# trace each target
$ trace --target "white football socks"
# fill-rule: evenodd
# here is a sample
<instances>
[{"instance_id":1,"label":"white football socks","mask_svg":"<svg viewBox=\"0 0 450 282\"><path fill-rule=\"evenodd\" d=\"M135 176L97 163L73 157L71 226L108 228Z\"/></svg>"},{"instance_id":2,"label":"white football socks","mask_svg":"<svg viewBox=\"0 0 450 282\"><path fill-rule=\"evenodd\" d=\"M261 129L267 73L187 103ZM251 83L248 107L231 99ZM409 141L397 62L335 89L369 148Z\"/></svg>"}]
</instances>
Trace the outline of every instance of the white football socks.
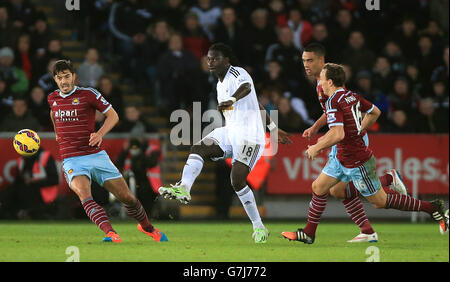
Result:
<instances>
[{"instance_id":1,"label":"white football socks","mask_svg":"<svg viewBox=\"0 0 450 282\"><path fill-rule=\"evenodd\" d=\"M258 209L256 203L254 195L251 189L247 186L244 187L244 188L237 192L236 193L238 196L247 214L253 225L253 228L257 228L264 229L264 226L260 217Z\"/></svg>"},{"instance_id":2,"label":"white football socks","mask_svg":"<svg viewBox=\"0 0 450 282\"><path fill-rule=\"evenodd\" d=\"M204 162L203 158L200 155L196 154L190 154L183 169L181 184L189 193L195 180L201 172Z\"/></svg>"}]
</instances>

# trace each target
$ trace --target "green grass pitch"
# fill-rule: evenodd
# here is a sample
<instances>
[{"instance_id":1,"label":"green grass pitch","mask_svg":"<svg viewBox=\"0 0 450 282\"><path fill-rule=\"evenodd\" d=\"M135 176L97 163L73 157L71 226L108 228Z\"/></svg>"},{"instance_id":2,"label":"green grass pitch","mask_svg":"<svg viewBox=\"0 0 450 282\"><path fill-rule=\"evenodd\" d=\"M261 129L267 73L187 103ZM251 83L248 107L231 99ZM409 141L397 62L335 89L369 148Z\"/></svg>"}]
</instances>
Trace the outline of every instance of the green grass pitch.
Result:
<instances>
[{"instance_id":1,"label":"green grass pitch","mask_svg":"<svg viewBox=\"0 0 450 282\"><path fill-rule=\"evenodd\" d=\"M316 234L316 242L312 245L306 245L300 242L292 242L282 238L280 234L283 231L293 231L305 223L269 221L265 224L271 232L267 244L255 244L251 238L251 223L242 221L208 222L159 221L154 224L168 236L169 242L158 243L136 230L136 224L132 222L113 220L112 224L123 240L122 244L102 243L103 233L93 224L87 221L61 222L46 222L20 221L14 222L0 221L0 261L43 261L64 262L74 254L69 247L74 246L79 250L79 260L83 262L96 261L135 262L139 261L180 262L278 262L364 262L375 253L367 253L371 245L378 248L379 262L404 262L408 261L419 262L449 262L449 235L440 235L437 224L427 223L412 224L371 222L379 237L380 242L352 244L345 242L358 233L359 229L351 223L321 223Z\"/></svg>"}]
</instances>

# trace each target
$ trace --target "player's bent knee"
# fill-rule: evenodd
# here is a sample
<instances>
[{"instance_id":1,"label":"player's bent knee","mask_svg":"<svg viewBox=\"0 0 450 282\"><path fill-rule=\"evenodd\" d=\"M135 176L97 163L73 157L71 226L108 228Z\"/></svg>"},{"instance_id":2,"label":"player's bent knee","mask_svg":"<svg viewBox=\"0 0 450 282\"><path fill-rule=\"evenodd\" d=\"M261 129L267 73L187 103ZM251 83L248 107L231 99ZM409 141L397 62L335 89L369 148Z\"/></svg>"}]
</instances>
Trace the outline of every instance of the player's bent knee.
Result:
<instances>
[{"instance_id":1,"label":"player's bent knee","mask_svg":"<svg viewBox=\"0 0 450 282\"><path fill-rule=\"evenodd\" d=\"M70 187L75 193L79 198L82 201L90 197L92 197L90 186L90 181L88 177L84 176L75 176L72 180L70 184Z\"/></svg>"},{"instance_id":2,"label":"player's bent knee","mask_svg":"<svg viewBox=\"0 0 450 282\"><path fill-rule=\"evenodd\" d=\"M246 181L234 181L232 180L231 182L233 190L237 192L244 188L247 184Z\"/></svg>"},{"instance_id":3,"label":"player's bent knee","mask_svg":"<svg viewBox=\"0 0 450 282\"><path fill-rule=\"evenodd\" d=\"M320 186L317 181L316 179L314 182L313 180L312 186L312 190L315 194L319 194L320 192Z\"/></svg>"},{"instance_id":4,"label":"player's bent knee","mask_svg":"<svg viewBox=\"0 0 450 282\"><path fill-rule=\"evenodd\" d=\"M371 202L372 206L377 209L384 209L386 205L386 203L381 201L375 201Z\"/></svg>"},{"instance_id":5,"label":"player's bent knee","mask_svg":"<svg viewBox=\"0 0 450 282\"><path fill-rule=\"evenodd\" d=\"M344 191L340 189L337 189L334 187L330 189L329 192L331 196L337 199L344 199L346 197L345 190Z\"/></svg>"}]
</instances>

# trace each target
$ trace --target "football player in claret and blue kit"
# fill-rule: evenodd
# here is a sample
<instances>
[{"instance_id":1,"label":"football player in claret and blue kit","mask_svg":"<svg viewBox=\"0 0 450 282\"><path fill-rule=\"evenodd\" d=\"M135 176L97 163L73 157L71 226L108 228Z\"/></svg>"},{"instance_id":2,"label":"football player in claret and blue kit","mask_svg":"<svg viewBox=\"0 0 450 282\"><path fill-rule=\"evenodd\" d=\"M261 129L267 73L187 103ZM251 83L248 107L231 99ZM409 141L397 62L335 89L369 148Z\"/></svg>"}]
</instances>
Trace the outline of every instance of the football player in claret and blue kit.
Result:
<instances>
[{"instance_id":1,"label":"football player in claret and blue kit","mask_svg":"<svg viewBox=\"0 0 450 282\"><path fill-rule=\"evenodd\" d=\"M66 60L58 60L53 66L52 75L59 88L48 95L48 103L51 109L50 116L53 123L66 180L72 190L77 194L88 217L106 234L102 241L118 243L122 241L120 237L112 227L108 217L104 209L94 201L91 192L91 180L96 182L114 195L125 207L129 216L135 218L139 223L137 229L157 241L167 241L166 235L151 224L145 211L138 199L131 193L122 175L112 162L102 147L103 138L117 123L119 118L112 106L96 89L79 87L75 85L76 74L70 61ZM103 126L95 132L95 117L96 109L106 116Z\"/></svg>"}]
</instances>

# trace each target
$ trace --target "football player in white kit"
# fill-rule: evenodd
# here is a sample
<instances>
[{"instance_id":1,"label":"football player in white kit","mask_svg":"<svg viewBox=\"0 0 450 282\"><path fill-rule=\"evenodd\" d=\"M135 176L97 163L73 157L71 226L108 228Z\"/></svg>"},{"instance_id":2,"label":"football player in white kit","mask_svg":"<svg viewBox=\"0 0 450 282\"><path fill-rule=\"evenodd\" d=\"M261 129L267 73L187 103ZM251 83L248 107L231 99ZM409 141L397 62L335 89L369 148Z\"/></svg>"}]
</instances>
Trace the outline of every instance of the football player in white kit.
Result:
<instances>
[{"instance_id":1,"label":"football player in white kit","mask_svg":"<svg viewBox=\"0 0 450 282\"><path fill-rule=\"evenodd\" d=\"M216 43L210 47L207 56L208 67L211 73L218 78L217 88L218 110L222 111L226 122L224 127L217 128L192 147L183 170L181 181L170 187L159 187L159 193L167 198L176 199L186 204L190 201L190 190L195 180L200 173L205 159L218 160L224 158L232 158L231 183L253 225L253 238L256 243L266 243L270 231L263 225L258 211L253 192L246 182L247 177L263 153L265 145L265 130L261 114L263 107L259 104L252 79L245 69L230 64L234 58L231 48L222 43ZM266 123L270 132L275 132L279 142L285 144L291 143L287 133L277 128L266 112Z\"/></svg>"}]
</instances>

